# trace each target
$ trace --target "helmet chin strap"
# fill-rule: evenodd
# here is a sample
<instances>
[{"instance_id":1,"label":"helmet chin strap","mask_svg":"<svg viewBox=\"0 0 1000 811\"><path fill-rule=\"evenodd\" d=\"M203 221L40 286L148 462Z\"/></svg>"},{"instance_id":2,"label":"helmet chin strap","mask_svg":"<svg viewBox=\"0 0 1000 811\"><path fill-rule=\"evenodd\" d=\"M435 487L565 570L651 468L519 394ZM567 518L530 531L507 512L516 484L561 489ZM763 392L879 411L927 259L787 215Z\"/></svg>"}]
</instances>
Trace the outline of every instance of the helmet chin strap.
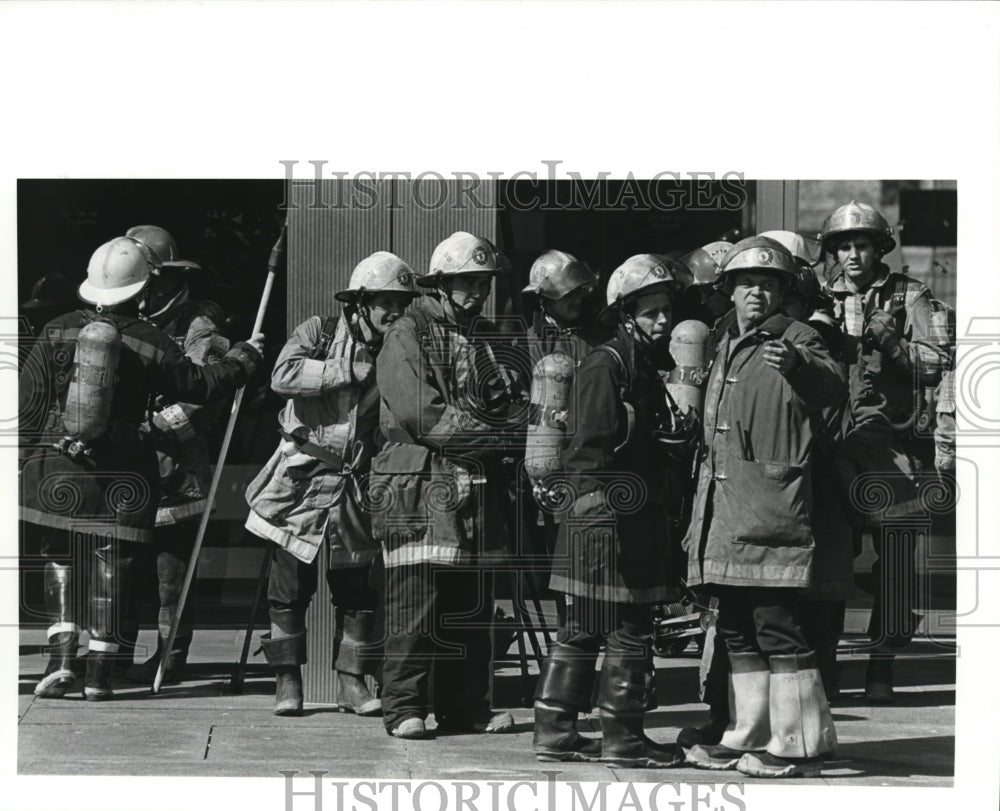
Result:
<instances>
[{"instance_id":1,"label":"helmet chin strap","mask_svg":"<svg viewBox=\"0 0 1000 811\"><path fill-rule=\"evenodd\" d=\"M636 346L642 354L657 367L659 361L665 359L667 344L657 344L647 332L642 329L631 314L622 312L622 322L632 336Z\"/></svg>"},{"instance_id":2,"label":"helmet chin strap","mask_svg":"<svg viewBox=\"0 0 1000 811\"><path fill-rule=\"evenodd\" d=\"M453 297L452 291L449 285L442 284L439 288L452 309L453 316L461 316L464 320L469 321L481 312L481 306L475 313L470 313L463 307L457 303Z\"/></svg>"},{"instance_id":3,"label":"helmet chin strap","mask_svg":"<svg viewBox=\"0 0 1000 811\"><path fill-rule=\"evenodd\" d=\"M369 308L355 303L344 306L344 312L348 325L348 330L355 341L362 344L373 354L377 353L382 344L382 336L375 328L370 318ZM356 313L368 329L371 337L366 339L360 325L353 320Z\"/></svg>"}]
</instances>

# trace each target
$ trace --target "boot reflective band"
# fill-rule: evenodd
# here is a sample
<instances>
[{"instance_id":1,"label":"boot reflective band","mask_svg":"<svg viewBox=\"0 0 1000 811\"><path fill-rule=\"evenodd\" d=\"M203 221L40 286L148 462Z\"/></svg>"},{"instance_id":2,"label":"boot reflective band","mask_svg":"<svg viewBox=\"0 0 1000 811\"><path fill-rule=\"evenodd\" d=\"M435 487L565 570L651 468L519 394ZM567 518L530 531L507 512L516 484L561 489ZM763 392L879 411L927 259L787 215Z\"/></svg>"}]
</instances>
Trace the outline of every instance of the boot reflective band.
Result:
<instances>
[{"instance_id":1,"label":"boot reflective band","mask_svg":"<svg viewBox=\"0 0 1000 811\"><path fill-rule=\"evenodd\" d=\"M100 640L90 639L88 647L88 651L99 652L113 653L118 651L119 647L118 643Z\"/></svg>"},{"instance_id":2,"label":"boot reflective band","mask_svg":"<svg viewBox=\"0 0 1000 811\"><path fill-rule=\"evenodd\" d=\"M73 623L63 622L52 624L47 630L47 637L50 639L57 634L68 633L79 635L80 631L79 626Z\"/></svg>"}]
</instances>

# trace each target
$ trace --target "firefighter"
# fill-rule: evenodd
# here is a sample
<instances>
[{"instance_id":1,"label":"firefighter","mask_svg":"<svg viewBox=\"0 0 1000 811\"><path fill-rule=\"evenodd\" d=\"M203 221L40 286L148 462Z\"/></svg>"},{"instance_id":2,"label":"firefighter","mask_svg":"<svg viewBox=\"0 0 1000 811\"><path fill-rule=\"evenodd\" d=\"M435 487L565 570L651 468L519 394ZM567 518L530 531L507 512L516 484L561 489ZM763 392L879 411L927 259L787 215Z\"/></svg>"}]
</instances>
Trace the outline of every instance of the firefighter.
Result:
<instances>
[{"instance_id":1,"label":"firefighter","mask_svg":"<svg viewBox=\"0 0 1000 811\"><path fill-rule=\"evenodd\" d=\"M283 440L262 471L245 492L251 509L246 526L251 532L274 543L269 579L270 632L261 640L265 656L276 675L275 715L301 716L303 704L301 665L307 662L305 615L317 588L317 552L327 543L328 568L325 574L335 612L334 667L339 710L369 717L381 714L381 702L369 692L364 676L374 675L382 656L374 618L380 596L370 582L372 564L381 547L373 539L365 502L365 477L376 449L379 399L375 378L375 363L384 335L418 293L411 268L393 253L379 251L363 259L353 271L348 286L333 296L345 306L341 319L311 317L298 326L280 353L272 374L272 389L288 401L279 418Z\"/></svg>"},{"instance_id":2,"label":"firefighter","mask_svg":"<svg viewBox=\"0 0 1000 811\"><path fill-rule=\"evenodd\" d=\"M528 430L525 467L533 498L526 499L526 523L534 543L533 553L550 559L554 548L559 516L554 511L542 484L545 475L558 469L560 451L564 435L564 412L573 376L590 350L608 338L608 333L590 313L591 298L598 278L587 264L562 251L550 250L537 257L530 270L528 284L521 293L536 301L528 336L528 352L532 375L532 421ZM561 594L556 594L557 623L564 624L565 603ZM549 566L545 565L538 574L547 582Z\"/></svg>"},{"instance_id":3,"label":"firefighter","mask_svg":"<svg viewBox=\"0 0 1000 811\"><path fill-rule=\"evenodd\" d=\"M686 320L698 320L710 328L731 309L731 300L719 289L717 284L723 258L733 244L727 241L722 240L709 243L681 257L681 261L686 265L693 275L694 281L683 293L678 303L675 322L680 323Z\"/></svg>"},{"instance_id":4,"label":"firefighter","mask_svg":"<svg viewBox=\"0 0 1000 811\"><path fill-rule=\"evenodd\" d=\"M153 547L159 599L157 650L146 662L128 667L125 678L142 683L152 684L171 629L195 539L197 524L205 508L212 475L206 435L220 415L223 404L199 405L175 401L160 394L150 421L144 426L156 440L161 494L156 516ZM193 363L200 366L217 363L229 350L229 342L220 332L218 325L225 319L220 307L213 302L191 300L187 272L199 268L195 263L179 259L177 244L169 232L155 225L143 225L130 228L125 235L144 244L158 262L140 307L147 320L164 331ZM175 683L182 678L193 634L191 620L195 603L193 584L164 670L163 683ZM120 658L132 656L123 640ZM125 631L124 638L137 631L137 627Z\"/></svg>"},{"instance_id":5,"label":"firefighter","mask_svg":"<svg viewBox=\"0 0 1000 811\"><path fill-rule=\"evenodd\" d=\"M567 494L568 509L559 529L549 588L567 594L567 617L542 667L535 695L535 756L542 761L603 761L629 767L670 767L682 762L673 749L650 741L643 732L643 719L654 690L652 605L664 602L668 594L669 523L666 505L666 475L671 459L697 432L672 408L660 373L673 365L668 349L674 301L692 278L684 264L658 255L642 254L630 258L610 276L602 321L615 327L614 337L589 353L574 380L560 480L549 486ZM585 738L576 731L577 713L590 710L598 654L602 641L606 644L597 697L603 739Z\"/></svg>"},{"instance_id":6,"label":"firefighter","mask_svg":"<svg viewBox=\"0 0 1000 811\"><path fill-rule=\"evenodd\" d=\"M814 656L800 628L798 591L810 584L814 545L811 530L809 471L814 441L810 415L844 398L846 377L812 328L778 313L783 294L797 274L793 258L781 244L765 237L752 237L738 242L726 256L720 283L734 298L734 319L722 332L706 391L704 432L693 517L683 544L688 554L688 583L708 585L720 600L716 631L724 642L730 659L731 720L718 745L696 745L687 752L687 760L698 768L733 769L761 778L817 774L819 757L833 750L836 736Z\"/></svg>"},{"instance_id":7,"label":"firefighter","mask_svg":"<svg viewBox=\"0 0 1000 811\"><path fill-rule=\"evenodd\" d=\"M522 291L523 295L533 297L537 303L532 316L529 335L531 342L529 346L532 364L551 352L560 351L569 355L577 366L591 348L607 339L606 331L594 320L588 318L590 298L597 284L597 276L589 266L569 253L557 250L549 250L536 259L529 272L529 283Z\"/></svg>"},{"instance_id":8,"label":"firefighter","mask_svg":"<svg viewBox=\"0 0 1000 811\"><path fill-rule=\"evenodd\" d=\"M855 460L854 473L884 472L895 496L894 516L920 508L916 492L921 470L933 465L933 443L915 434L924 388L936 386L951 362L946 324L947 314L925 285L900 273L891 272L881 259L896 246L891 227L875 208L853 200L835 210L824 222L821 235L823 251L831 260L829 292L832 297L834 317L844 333L850 364L864 367L863 376L873 378L875 391L884 397L892 428L888 435L857 431L842 450ZM873 529L875 598L868 630L872 651L866 672L865 699L872 704L894 702L892 665L895 651L911 641L919 619L913 610L914 546L911 542L903 550L894 548L900 541L877 526Z\"/></svg>"},{"instance_id":9,"label":"firefighter","mask_svg":"<svg viewBox=\"0 0 1000 811\"><path fill-rule=\"evenodd\" d=\"M870 379L858 376L863 371L856 366L842 401L811 416L815 438L812 483L813 504L812 527L816 548L810 588L803 594L800 616L804 635L815 652L826 696L830 702L839 696L839 670L836 657L840 637L843 632L847 602L854 594L853 552L850 501L850 483L843 481L839 474L842 464L841 449L846 438L858 430L872 430L886 435L888 424L884 399L875 390ZM802 236L791 231L767 231L759 235L774 239L786 247L794 259L798 269L794 285L786 291L780 309L790 318L807 323L817 331L833 358L842 365L845 375L850 373L844 357L844 338L832 315L832 300L822 290L814 270L815 263Z\"/></svg>"},{"instance_id":10,"label":"firefighter","mask_svg":"<svg viewBox=\"0 0 1000 811\"><path fill-rule=\"evenodd\" d=\"M44 276L36 282L31 291L31 297L20 305L19 314L26 319L32 337L40 334L42 327L54 318L75 308L79 303L76 291L76 285L67 277L61 273L53 272Z\"/></svg>"},{"instance_id":11,"label":"firefighter","mask_svg":"<svg viewBox=\"0 0 1000 811\"><path fill-rule=\"evenodd\" d=\"M226 396L244 383L260 359L263 335L234 345L216 365L200 367L185 357L169 336L140 316L140 302L148 293L148 280L158 261L142 242L121 236L99 247L92 257L78 296L92 306L58 317L49 324L27 360L20 379L21 485L20 517L41 535L45 572L45 601L53 622L49 629L50 661L34 694L45 698L62 697L73 684L72 658L78 645L79 627L74 605L75 556L86 554L91 563L90 622L84 696L95 701L112 698L110 676L123 626L128 625L132 567L139 544L151 542L159 498L159 479L153 439L140 431L151 396L160 393L178 401L201 403Z\"/></svg>"},{"instance_id":12,"label":"firefighter","mask_svg":"<svg viewBox=\"0 0 1000 811\"><path fill-rule=\"evenodd\" d=\"M381 430L388 443L371 465L373 527L382 543L386 570L386 646L382 697L386 732L399 738L427 738L428 705L432 705L439 733L510 731L514 722L509 713L491 713L488 701L492 604L491 567L507 556L503 456L523 451L524 388L514 368L497 361L498 328L480 315L495 276L506 270L506 261L487 239L456 231L433 250L429 273L417 279L428 291L388 333L377 363L377 380L381 398ZM433 671L433 691L428 681Z\"/></svg>"}]
</instances>

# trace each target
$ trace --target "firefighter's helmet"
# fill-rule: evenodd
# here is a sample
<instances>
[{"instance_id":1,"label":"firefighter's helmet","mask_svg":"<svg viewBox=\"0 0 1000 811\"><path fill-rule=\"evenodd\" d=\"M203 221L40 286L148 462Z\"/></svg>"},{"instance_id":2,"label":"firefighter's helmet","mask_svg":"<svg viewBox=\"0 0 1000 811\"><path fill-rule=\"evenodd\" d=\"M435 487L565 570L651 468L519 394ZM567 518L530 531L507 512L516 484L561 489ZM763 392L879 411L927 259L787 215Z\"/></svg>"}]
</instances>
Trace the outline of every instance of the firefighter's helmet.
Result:
<instances>
[{"instance_id":1,"label":"firefighter's helmet","mask_svg":"<svg viewBox=\"0 0 1000 811\"><path fill-rule=\"evenodd\" d=\"M817 263L812 256L805 239L797 232L782 230L773 230L760 233L759 236L775 240L784 246L792 256L795 261L801 265L812 267Z\"/></svg>"},{"instance_id":2,"label":"firefighter's helmet","mask_svg":"<svg viewBox=\"0 0 1000 811\"><path fill-rule=\"evenodd\" d=\"M557 250L549 250L536 259L529 272L529 283L521 292L535 294L551 300L557 300L580 288L596 284L596 276L589 266L568 253Z\"/></svg>"},{"instance_id":3,"label":"firefighter's helmet","mask_svg":"<svg viewBox=\"0 0 1000 811\"><path fill-rule=\"evenodd\" d=\"M720 284L726 292L732 292L732 280L735 274L745 271L766 272L784 279L789 285L793 285L798 275L798 268L791 254L779 241L763 236L752 236L737 242L724 257L720 279Z\"/></svg>"},{"instance_id":4,"label":"firefighter's helmet","mask_svg":"<svg viewBox=\"0 0 1000 811\"><path fill-rule=\"evenodd\" d=\"M99 247L91 257L87 271L87 278L80 286L78 291L81 299L92 304L102 306L117 304L135 297L145 286L156 265L149 249L142 243L128 237L117 237Z\"/></svg>"},{"instance_id":5,"label":"firefighter's helmet","mask_svg":"<svg viewBox=\"0 0 1000 811\"><path fill-rule=\"evenodd\" d=\"M170 233L161 227L153 225L142 225L132 227L126 232L125 236L142 243L152 252L154 261L161 267L187 269L196 269L200 267L196 263L180 259L176 241Z\"/></svg>"},{"instance_id":6,"label":"firefighter's helmet","mask_svg":"<svg viewBox=\"0 0 1000 811\"><path fill-rule=\"evenodd\" d=\"M619 315L622 305L637 296L665 290L675 296L692 283L693 277L690 271L681 261L654 254L639 254L628 259L612 273L609 279L606 294L607 307L599 313L599 320L606 324L615 320Z\"/></svg>"},{"instance_id":7,"label":"firefighter's helmet","mask_svg":"<svg viewBox=\"0 0 1000 811\"><path fill-rule=\"evenodd\" d=\"M877 249L883 256L891 251L896 244L893 234L893 230L884 217L873 206L852 200L847 204L839 207L824 221L820 236L824 250L832 251L832 241L839 235L850 232L864 232L871 235Z\"/></svg>"},{"instance_id":8,"label":"firefighter's helmet","mask_svg":"<svg viewBox=\"0 0 1000 811\"><path fill-rule=\"evenodd\" d=\"M20 305L20 310L43 310L61 307L72 309L77 300L77 285L72 281L60 273L54 272L44 276L32 287L30 299Z\"/></svg>"},{"instance_id":9,"label":"firefighter's helmet","mask_svg":"<svg viewBox=\"0 0 1000 811\"><path fill-rule=\"evenodd\" d=\"M759 236L770 238L784 245L792 256L798 266L795 283L795 290L806 299L814 299L821 295L820 285L813 269L817 263L812 257L805 239L795 232L782 230L764 231Z\"/></svg>"},{"instance_id":10,"label":"firefighter's helmet","mask_svg":"<svg viewBox=\"0 0 1000 811\"><path fill-rule=\"evenodd\" d=\"M508 269L506 260L489 240L463 231L458 231L439 243L433 252L428 273L417 277L417 284L426 287L437 287L443 280L461 275L478 274L498 275Z\"/></svg>"},{"instance_id":11,"label":"firefighter's helmet","mask_svg":"<svg viewBox=\"0 0 1000 811\"><path fill-rule=\"evenodd\" d=\"M415 275L407 263L394 254L384 251L377 251L364 259L357 265L352 273L348 287L334 294L335 299L342 302L355 302L364 294L391 293L408 295L412 297L420 294L415 285Z\"/></svg>"},{"instance_id":12,"label":"firefighter's helmet","mask_svg":"<svg viewBox=\"0 0 1000 811\"><path fill-rule=\"evenodd\" d=\"M693 274L693 285L712 285L717 281L720 271L720 267L718 259L714 257L704 248L696 248L695 250L685 255L680 259Z\"/></svg>"},{"instance_id":13,"label":"firefighter's helmet","mask_svg":"<svg viewBox=\"0 0 1000 811\"><path fill-rule=\"evenodd\" d=\"M724 240L717 240L701 247L715 262L721 266L722 260L725 255L732 247L734 243Z\"/></svg>"}]
</instances>

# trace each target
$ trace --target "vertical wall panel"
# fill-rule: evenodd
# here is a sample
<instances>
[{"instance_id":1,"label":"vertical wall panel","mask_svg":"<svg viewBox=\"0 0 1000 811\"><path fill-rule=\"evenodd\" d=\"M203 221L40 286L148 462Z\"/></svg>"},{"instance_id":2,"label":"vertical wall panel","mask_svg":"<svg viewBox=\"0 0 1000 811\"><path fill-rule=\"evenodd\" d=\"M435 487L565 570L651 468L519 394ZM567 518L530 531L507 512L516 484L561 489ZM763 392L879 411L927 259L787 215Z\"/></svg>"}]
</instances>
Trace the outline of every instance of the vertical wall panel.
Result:
<instances>
[{"instance_id":1,"label":"vertical wall panel","mask_svg":"<svg viewBox=\"0 0 1000 811\"><path fill-rule=\"evenodd\" d=\"M314 182L297 182L292 185L290 200L296 205L288 211L289 236L288 251L288 297L287 312L289 333L309 315L335 313L339 307L333 298L334 291L346 285L354 266L367 255L377 250L391 250L390 213L385 205L369 205L373 190L359 196L349 180L330 179L322 182L320 199ZM380 201L391 191L388 180L379 184Z\"/></svg>"},{"instance_id":2,"label":"vertical wall panel","mask_svg":"<svg viewBox=\"0 0 1000 811\"><path fill-rule=\"evenodd\" d=\"M754 229L757 233L768 230L798 230L798 181L775 181L761 180L756 183L757 195L756 205L757 219Z\"/></svg>"},{"instance_id":3,"label":"vertical wall panel","mask_svg":"<svg viewBox=\"0 0 1000 811\"><path fill-rule=\"evenodd\" d=\"M369 197L360 198L361 206L351 196L352 188L349 181L332 179L323 182L317 199L317 188L310 182L293 185L290 198L297 207L289 209L288 276L288 332L310 315L338 313L340 305L333 299L333 293L347 284L353 267L367 255L377 250L391 250L390 214L384 205L371 206ZM327 554L324 548L318 555L319 589L306 616L307 630L308 662L303 668L304 698L308 703L329 704L336 701L335 678L331 668L335 629L334 611L323 574L326 570ZM391 191L386 181L378 191L383 195Z\"/></svg>"}]
</instances>

